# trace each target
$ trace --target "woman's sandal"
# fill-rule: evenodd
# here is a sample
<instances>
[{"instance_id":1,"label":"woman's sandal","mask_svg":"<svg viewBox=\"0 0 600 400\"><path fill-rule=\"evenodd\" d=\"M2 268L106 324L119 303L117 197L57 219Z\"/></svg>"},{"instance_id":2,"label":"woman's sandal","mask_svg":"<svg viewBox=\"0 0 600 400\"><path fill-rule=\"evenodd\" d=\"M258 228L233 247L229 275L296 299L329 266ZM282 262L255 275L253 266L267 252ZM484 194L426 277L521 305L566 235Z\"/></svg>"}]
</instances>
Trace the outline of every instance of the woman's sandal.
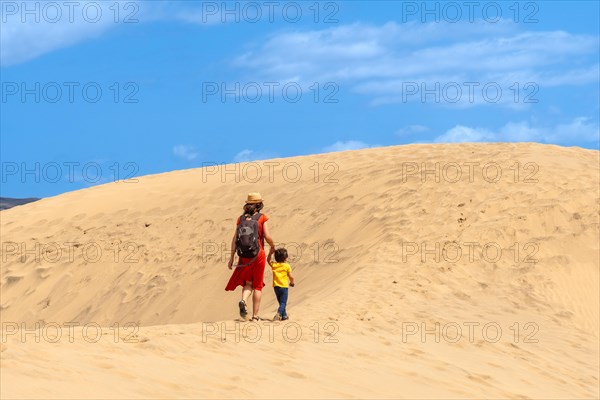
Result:
<instances>
[{"instance_id":1,"label":"woman's sandal","mask_svg":"<svg viewBox=\"0 0 600 400\"><path fill-rule=\"evenodd\" d=\"M245 301L243 300L242 300L238 303L239 307L239 310L240 316L245 319L248 313Z\"/></svg>"},{"instance_id":2,"label":"woman's sandal","mask_svg":"<svg viewBox=\"0 0 600 400\"><path fill-rule=\"evenodd\" d=\"M251 320L252 321L258 321L262 320L261 318L257 316L253 316Z\"/></svg>"}]
</instances>

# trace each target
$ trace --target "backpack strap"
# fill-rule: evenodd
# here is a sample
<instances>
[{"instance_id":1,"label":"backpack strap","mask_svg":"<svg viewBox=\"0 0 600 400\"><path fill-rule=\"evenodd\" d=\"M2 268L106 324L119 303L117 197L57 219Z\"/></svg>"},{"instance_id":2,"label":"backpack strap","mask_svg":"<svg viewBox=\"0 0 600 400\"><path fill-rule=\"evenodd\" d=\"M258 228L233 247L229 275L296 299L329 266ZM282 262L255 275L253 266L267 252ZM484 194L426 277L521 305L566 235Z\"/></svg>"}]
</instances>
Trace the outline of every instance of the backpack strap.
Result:
<instances>
[{"instance_id":1,"label":"backpack strap","mask_svg":"<svg viewBox=\"0 0 600 400\"><path fill-rule=\"evenodd\" d=\"M248 263L244 264L240 264L236 265L236 268L241 268L246 267L252 265L253 262L257 259L258 255L248 261Z\"/></svg>"}]
</instances>

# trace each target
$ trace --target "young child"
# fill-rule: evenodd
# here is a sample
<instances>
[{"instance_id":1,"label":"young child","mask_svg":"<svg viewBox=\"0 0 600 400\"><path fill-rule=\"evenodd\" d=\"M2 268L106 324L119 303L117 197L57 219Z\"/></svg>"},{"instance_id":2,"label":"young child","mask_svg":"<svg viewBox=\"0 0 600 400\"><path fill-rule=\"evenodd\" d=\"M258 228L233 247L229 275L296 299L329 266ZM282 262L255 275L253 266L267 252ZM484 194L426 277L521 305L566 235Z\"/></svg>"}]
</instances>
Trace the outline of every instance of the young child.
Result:
<instances>
[{"instance_id":1,"label":"young child","mask_svg":"<svg viewBox=\"0 0 600 400\"><path fill-rule=\"evenodd\" d=\"M273 320L286 320L289 318L286 311L286 308L288 296L288 284L293 287L295 284L290 265L287 262L288 254L286 248L280 248L275 251L272 247L268 256L267 261L271 267L273 274L273 285L275 293L279 306L277 313ZM276 262L272 262L271 259L274 253Z\"/></svg>"}]
</instances>

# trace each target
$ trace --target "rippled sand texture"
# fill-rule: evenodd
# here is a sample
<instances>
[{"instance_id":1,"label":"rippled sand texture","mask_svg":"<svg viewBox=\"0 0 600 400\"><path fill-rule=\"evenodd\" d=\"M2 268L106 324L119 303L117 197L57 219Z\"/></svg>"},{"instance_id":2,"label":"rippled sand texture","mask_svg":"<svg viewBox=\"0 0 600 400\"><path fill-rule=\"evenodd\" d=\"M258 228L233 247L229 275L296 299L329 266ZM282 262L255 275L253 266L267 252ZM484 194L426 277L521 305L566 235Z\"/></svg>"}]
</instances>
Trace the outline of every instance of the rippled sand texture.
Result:
<instances>
[{"instance_id":1,"label":"rippled sand texture","mask_svg":"<svg viewBox=\"0 0 600 400\"><path fill-rule=\"evenodd\" d=\"M460 144L399 146L274 160L238 165L238 173L222 175L223 168L193 169L142 177L136 182L117 182L65 194L1 212L2 253L0 314L2 319L1 397L9 398L599 398L599 152L537 144ZM298 285L290 290L288 323L252 323L236 321L239 294L223 291L230 274L226 266L229 242L247 192L261 191L274 239L288 248ZM277 309L268 268L261 316L271 318Z\"/></svg>"}]
</instances>

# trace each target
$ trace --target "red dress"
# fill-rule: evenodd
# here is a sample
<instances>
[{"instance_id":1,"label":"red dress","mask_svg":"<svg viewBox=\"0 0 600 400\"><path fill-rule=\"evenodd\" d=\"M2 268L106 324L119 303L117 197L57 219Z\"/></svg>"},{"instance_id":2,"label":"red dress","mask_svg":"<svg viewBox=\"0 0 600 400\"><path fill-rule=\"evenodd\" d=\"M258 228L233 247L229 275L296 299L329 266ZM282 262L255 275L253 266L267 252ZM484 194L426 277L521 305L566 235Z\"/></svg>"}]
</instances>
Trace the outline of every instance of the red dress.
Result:
<instances>
[{"instance_id":1,"label":"red dress","mask_svg":"<svg viewBox=\"0 0 600 400\"><path fill-rule=\"evenodd\" d=\"M268 217L262 213L258 220L258 226L259 242L261 249L253 262L249 265L242 267L235 267L232 275L225 289L227 291L233 291L239 286L244 286L246 281L252 282L252 285L255 290L261 290L265 286L264 279L264 272L266 261L266 256L264 250L264 244L263 225L268 219ZM238 265L244 265L250 263L252 259L239 257ZM240 218L238 218L236 226L240 224Z\"/></svg>"}]
</instances>

